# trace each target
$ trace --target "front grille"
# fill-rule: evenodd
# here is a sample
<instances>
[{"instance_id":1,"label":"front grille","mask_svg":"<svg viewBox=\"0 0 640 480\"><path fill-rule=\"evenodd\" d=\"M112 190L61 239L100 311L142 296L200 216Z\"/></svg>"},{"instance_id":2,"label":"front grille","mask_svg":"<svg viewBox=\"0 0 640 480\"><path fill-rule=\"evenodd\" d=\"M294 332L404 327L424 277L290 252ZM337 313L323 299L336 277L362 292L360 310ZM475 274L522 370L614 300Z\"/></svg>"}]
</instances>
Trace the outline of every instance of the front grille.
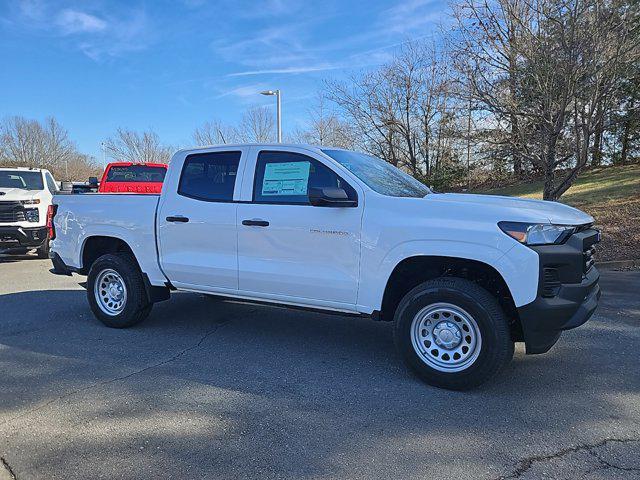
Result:
<instances>
[{"instance_id":1,"label":"front grille","mask_svg":"<svg viewBox=\"0 0 640 480\"><path fill-rule=\"evenodd\" d=\"M561 285L559 274L558 270L554 268L547 268L549 267L543 269L543 278L542 297L552 297L556 296L559 292Z\"/></svg>"},{"instance_id":2,"label":"front grille","mask_svg":"<svg viewBox=\"0 0 640 480\"><path fill-rule=\"evenodd\" d=\"M583 258L584 264L583 268L585 274L592 268L595 263L595 256L596 250L595 245L592 245L586 249L583 253Z\"/></svg>"},{"instance_id":3,"label":"front grille","mask_svg":"<svg viewBox=\"0 0 640 480\"><path fill-rule=\"evenodd\" d=\"M592 229L589 235L583 239L583 271L585 274L594 266L595 262L596 244L599 242L600 232L594 229Z\"/></svg>"},{"instance_id":4,"label":"front grille","mask_svg":"<svg viewBox=\"0 0 640 480\"><path fill-rule=\"evenodd\" d=\"M0 223L4 223L21 222L25 221L25 217L24 208L20 202L16 201L0 201Z\"/></svg>"}]
</instances>

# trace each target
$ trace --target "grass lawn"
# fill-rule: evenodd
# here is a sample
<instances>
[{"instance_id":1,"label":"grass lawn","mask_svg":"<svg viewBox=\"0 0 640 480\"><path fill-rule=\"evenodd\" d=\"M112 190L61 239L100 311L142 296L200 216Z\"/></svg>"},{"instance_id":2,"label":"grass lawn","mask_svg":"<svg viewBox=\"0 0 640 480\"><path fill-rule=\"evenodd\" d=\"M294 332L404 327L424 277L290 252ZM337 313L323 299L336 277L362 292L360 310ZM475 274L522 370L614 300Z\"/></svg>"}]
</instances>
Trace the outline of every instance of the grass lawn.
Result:
<instances>
[{"instance_id":1,"label":"grass lawn","mask_svg":"<svg viewBox=\"0 0 640 480\"><path fill-rule=\"evenodd\" d=\"M597 227L603 231L603 239L598 257L599 261L631 259L640 259L640 165L628 165L630 166L607 167L585 171L559 201L583 210L595 218ZM481 193L542 199L543 181L532 181L526 183L480 192Z\"/></svg>"}]
</instances>

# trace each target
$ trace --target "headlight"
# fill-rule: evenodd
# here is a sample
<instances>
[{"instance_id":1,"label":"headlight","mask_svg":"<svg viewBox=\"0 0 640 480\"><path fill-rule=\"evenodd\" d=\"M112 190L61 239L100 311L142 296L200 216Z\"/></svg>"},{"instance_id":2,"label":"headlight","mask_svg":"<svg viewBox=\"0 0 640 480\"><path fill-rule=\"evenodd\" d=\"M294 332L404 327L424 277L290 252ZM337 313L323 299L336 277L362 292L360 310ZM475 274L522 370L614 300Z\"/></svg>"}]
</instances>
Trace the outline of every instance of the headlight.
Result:
<instances>
[{"instance_id":1,"label":"headlight","mask_svg":"<svg viewBox=\"0 0 640 480\"><path fill-rule=\"evenodd\" d=\"M502 231L522 244L531 245L541 245L558 244L562 243L574 232L576 227L564 225L544 224L535 224L516 222L499 222L498 225Z\"/></svg>"},{"instance_id":2,"label":"headlight","mask_svg":"<svg viewBox=\"0 0 640 480\"><path fill-rule=\"evenodd\" d=\"M40 203L40 199L33 199L29 200L22 200L20 203L23 205L31 205L38 204Z\"/></svg>"},{"instance_id":3,"label":"headlight","mask_svg":"<svg viewBox=\"0 0 640 480\"><path fill-rule=\"evenodd\" d=\"M39 214L38 209L25 209L24 213L26 221L35 223L39 221Z\"/></svg>"}]
</instances>

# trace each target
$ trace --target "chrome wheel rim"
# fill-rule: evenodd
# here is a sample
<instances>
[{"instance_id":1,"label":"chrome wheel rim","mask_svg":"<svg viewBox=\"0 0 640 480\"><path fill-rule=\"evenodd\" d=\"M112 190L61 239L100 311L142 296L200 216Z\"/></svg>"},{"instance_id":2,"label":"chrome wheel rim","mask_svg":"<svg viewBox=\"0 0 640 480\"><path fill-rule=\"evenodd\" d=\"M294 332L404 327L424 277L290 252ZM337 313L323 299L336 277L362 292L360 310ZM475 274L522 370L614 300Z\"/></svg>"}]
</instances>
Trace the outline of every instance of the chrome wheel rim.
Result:
<instances>
[{"instance_id":1,"label":"chrome wheel rim","mask_svg":"<svg viewBox=\"0 0 640 480\"><path fill-rule=\"evenodd\" d=\"M467 312L458 306L447 303L436 303L421 309L414 317L411 328L411 337L413 348L420 359L430 367L442 372L459 372L471 366L477 360L482 344L482 340L479 328L474 318Z\"/></svg>"},{"instance_id":2,"label":"chrome wheel rim","mask_svg":"<svg viewBox=\"0 0 640 480\"><path fill-rule=\"evenodd\" d=\"M119 273L112 269L104 269L98 275L94 287L94 292L95 298L100 309L106 314L111 316L115 316L122 312L125 307L127 299L127 292L125 282Z\"/></svg>"}]
</instances>

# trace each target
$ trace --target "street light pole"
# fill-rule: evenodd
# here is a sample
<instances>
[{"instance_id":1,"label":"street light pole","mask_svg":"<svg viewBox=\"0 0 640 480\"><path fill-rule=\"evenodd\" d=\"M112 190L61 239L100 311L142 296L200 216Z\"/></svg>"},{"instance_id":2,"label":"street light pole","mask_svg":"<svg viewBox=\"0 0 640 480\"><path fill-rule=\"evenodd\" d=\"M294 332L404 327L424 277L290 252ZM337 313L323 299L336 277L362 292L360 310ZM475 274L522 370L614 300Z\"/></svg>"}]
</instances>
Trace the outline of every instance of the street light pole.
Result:
<instances>
[{"instance_id":1,"label":"street light pole","mask_svg":"<svg viewBox=\"0 0 640 480\"><path fill-rule=\"evenodd\" d=\"M277 141L278 143L282 143L282 138L281 117L281 94L280 89L276 90L277 106Z\"/></svg>"},{"instance_id":2,"label":"street light pole","mask_svg":"<svg viewBox=\"0 0 640 480\"><path fill-rule=\"evenodd\" d=\"M277 142L282 144L282 139L281 116L281 92L278 88L277 90L270 90L259 92L263 95L270 96L276 96L277 108Z\"/></svg>"}]
</instances>

